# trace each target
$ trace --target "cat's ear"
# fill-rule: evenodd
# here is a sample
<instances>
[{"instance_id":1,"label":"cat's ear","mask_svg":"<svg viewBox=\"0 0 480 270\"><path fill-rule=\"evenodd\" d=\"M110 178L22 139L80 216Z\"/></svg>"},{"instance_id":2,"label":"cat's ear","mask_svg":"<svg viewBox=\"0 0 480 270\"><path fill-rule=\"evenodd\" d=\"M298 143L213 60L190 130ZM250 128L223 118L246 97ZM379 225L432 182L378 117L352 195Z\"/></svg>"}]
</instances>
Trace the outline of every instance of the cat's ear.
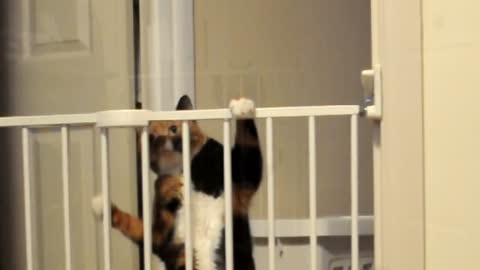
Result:
<instances>
[{"instance_id":1,"label":"cat's ear","mask_svg":"<svg viewBox=\"0 0 480 270\"><path fill-rule=\"evenodd\" d=\"M183 95L178 102L176 109L177 110L191 110L193 109L193 105L191 99L187 96L189 95Z\"/></svg>"}]
</instances>

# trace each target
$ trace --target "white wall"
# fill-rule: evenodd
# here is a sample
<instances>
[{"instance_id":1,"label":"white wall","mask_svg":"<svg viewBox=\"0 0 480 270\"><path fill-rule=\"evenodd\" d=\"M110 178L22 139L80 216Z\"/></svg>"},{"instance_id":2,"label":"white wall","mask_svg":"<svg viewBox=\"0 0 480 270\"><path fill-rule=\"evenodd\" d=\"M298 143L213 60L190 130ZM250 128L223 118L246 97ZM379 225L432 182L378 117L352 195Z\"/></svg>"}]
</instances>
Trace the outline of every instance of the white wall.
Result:
<instances>
[{"instance_id":1,"label":"white wall","mask_svg":"<svg viewBox=\"0 0 480 270\"><path fill-rule=\"evenodd\" d=\"M448 1L444 0L424 0L423 5L424 45L424 100L425 142L426 236L426 270L478 269L478 244L480 240L480 194L480 119L480 70L479 66L480 60L480 2L473 0Z\"/></svg>"}]
</instances>

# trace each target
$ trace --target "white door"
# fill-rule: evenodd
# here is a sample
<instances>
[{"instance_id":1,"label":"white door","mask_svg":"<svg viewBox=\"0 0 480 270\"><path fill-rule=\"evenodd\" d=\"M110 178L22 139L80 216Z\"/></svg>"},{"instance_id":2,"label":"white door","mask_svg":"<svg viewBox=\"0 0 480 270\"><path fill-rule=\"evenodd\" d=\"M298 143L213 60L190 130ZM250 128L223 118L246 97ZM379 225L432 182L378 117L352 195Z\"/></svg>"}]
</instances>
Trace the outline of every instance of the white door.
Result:
<instances>
[{"instance_id":1,"label":"white door","mask_svg":"<svg viewBox=\"0 0 480 270\"><path fill-rule=\"evenodd\" d=\"M14 67L12 90L9 94L9 115L54 114L94 112L101 110L134 108L134 78L132 2L127 0L104 0L100 1L86 0L23 0L10 2L14 3L10 10L13 20L11 31L10 60ZM33 212L34 269L66 270L63 215L64 200L62 196L60 140L59 130L44 129L35 131L32 136L33 154L37 158L33 164L34 176L32 180ZM98 158L98 137L95 130L88 128L74 128L70 133L71 176L70 195L72 250L72 269L100 269L102 264L101 233L100 227L94 220L90 210L90 199L100 188ZM134 137L132 131L119 130L112 132L111 151L112 199L125 208L135 213L136 198ZM13 204L18 213L12 221L13 262L19 262L8 269L25 269L25 259L23 210L20 147L17 140L19 133L13 132L11 137L12 171L9 187L15 195ZM112 269L138 269L137 248L118 233L112 233Z\"/></svg>"}]
</instances>

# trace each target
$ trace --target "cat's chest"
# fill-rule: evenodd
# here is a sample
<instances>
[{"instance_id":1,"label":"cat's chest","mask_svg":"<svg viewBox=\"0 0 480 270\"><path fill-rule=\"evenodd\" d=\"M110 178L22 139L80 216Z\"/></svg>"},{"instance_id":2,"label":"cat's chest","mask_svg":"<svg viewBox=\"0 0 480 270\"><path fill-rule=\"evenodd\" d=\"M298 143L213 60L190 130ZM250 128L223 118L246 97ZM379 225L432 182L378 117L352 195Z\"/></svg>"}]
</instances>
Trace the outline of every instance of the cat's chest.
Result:
<instances>
[{"instance_id":1,"label":"cat's chest","mask_svg":"<svg viewBox=\"0 0 480 270\"><path fill-rule=\"evenodd\" d=\"M198 191L192 191L191 196L191 221L192 245L194 250L196 263L198 270L211 270L215 269L216 250L219 248L222 237L222 233L224 226L224 196L214 197ZM175 241L183 243L185 239L185 209L183 206L177 213L176 227L175 232Z\"/></svg>"}]
</instances>

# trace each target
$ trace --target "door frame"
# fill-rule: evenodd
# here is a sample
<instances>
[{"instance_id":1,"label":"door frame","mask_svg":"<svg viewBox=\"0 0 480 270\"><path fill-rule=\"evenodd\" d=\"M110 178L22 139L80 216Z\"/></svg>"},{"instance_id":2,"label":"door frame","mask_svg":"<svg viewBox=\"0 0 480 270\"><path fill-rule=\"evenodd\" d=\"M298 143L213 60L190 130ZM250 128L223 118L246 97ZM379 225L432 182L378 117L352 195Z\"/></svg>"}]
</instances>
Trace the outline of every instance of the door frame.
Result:
<instances>
[{"instance_id":1,"label":"door frame","mask_svg":"<svg viewBox=\"0 0 480 270\"><path fill-rule=\"evenodd\" d=\"M144 109L156 110L173 110L181 95L188 94L195 103L195 64L194 29L194 0L173 1L169 0L149 0L140 2L140 72L139 76L140 82L140 99Z\"/></svg>"},{"instance_id":2,"label":"door frame","mask_svg":"<svg viewBox=\"0 0 480 270\"><path fill-rule=\"evenodd\" d=\"M375 269L398 269L421 270L425 269L425 232L424 155L423 118L422 7L422 0L390 1L372 0L372 64L379 64L382 68L383 112L381 123L377 123L374 132L374 169L375 253Z\"/></svg>"},{"instance_id":3,"label":"door frame","mask_svg":"<svg viewBox=\"0 0 480 270\"><path fill-rule=\"evenodd\" d=\"M193 0L174 1L170 0L147 0L138 2L138 13L139 39L139 54L137 75L137 99L141 104L142 109L157 111L174 110L177 103L181 96L187 94L195 105L195 64L194 29L194 4ZM164 265L157 259L152 260L152 269L164 269ZM140 248L139 259L140 269L144 269L143 254L143 248ZM137 164L137 186L141 187L140 166ZM139 213L141 213L142 195L139 191L138 196Z\"/></svg>"}]
</instances>

